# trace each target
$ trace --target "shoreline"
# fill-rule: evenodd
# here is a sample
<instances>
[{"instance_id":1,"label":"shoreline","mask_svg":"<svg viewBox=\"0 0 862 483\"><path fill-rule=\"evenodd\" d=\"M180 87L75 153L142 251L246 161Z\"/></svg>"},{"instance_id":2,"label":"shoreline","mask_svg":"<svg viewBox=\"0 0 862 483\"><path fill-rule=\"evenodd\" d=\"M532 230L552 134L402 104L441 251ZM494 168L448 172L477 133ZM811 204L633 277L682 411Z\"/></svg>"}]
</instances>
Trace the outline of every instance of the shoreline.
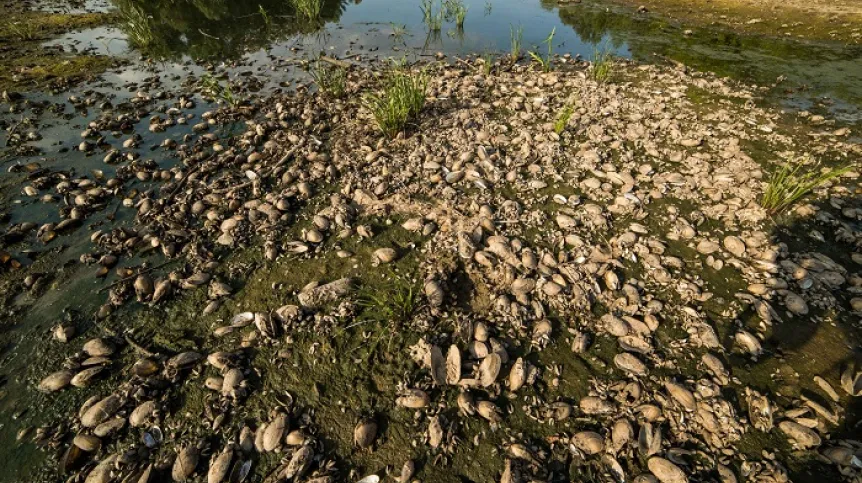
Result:
<instances>
[{"instance_id":1,"label":"shoreline","mask_svg":"<svg viewBox=\"0 0 862 483\"><path fill-rule=\"evenodd\" d=\"M862 42L862 7L848 0L839 6L830 0L820 0L812 2L802 2L796 1L784 2L773 0L758 2L746 0L716 0L691 2L686 0L610 0L609 3L623 6L643 15L664 17L683 24L687 28L707 27L714 28L724 28L741 34L773 36L804 41L827 41L858 45Z\"/></svg>"}]
</instances>

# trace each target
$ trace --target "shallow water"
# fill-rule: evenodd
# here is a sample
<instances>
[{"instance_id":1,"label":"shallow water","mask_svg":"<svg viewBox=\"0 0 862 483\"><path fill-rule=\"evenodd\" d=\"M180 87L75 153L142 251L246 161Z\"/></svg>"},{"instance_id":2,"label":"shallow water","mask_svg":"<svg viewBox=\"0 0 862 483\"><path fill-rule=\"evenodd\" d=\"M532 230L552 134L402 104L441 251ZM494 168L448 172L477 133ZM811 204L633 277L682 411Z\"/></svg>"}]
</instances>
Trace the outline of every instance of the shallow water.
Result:
<instances>
[{"instance_id":1,"label":"shallow water","mask_svg":"<svg viewBox=\"0 0 862 483\"><path fill-rule=\"evenodd\" d=\"M590 58L599 50L609 49L617 56L650 62L670 59L749 82L770 85L782 76L786 79L764 97L790 107L829 112L840 120L857 121L862 98L862 48L745 36L701 28L686 36L685 27L623 10L588 4L560 8L551 2L532 0L464 0L469 9L463 30L447 20L439 32L428 32L418 0L326 1L319 21L299 21L286 0L217 0L111 0L86 3L72 12L114 10L123 18L117 25L74 32L47 43L68 49L121 57L129 64L105 74L102 80L56 96L37 94L30 97L64 104L69 96L88 91L101 93L117 107L136 94L141 84L155 76L160 82L148 91L174 91L187 80L198 78L207 71L192 60L206 60L232 76L251 74L263 81L263 93L308 81L308 75L292 61L313 58L321 53L342 58L429 58L441 51L452 58L470 55L503 55L510 50L512 32L523 28L523 50L548 51L543 41L553 31L552 52ZM74 308L86 319L105 296L95 292L105 284L94 282L89 266L64 276L64 285L43 295L24 319L12 322L3 339L16 341L3 349L0 370L7 379L0 402L0 481L19 481L44 457L32 445L18 446L13 442L18 429L54 416L39 404L48 401L44 396L33 396L32 378L48 369L32 366L33 355L51 351L43 341L63 308ZM41 141L30 143L45 151L38 159L44 167L75 170L78 174L97 169L111 177L116 167L104 164L102 152L87 156L69 148L80 142L80 133L100 112L97 108L76 112L67 104L68 118L42 114ZM179 140L211 105L199 101L189 125L157 134L150 133L144 121L135 127L144 138L139 151L166 168L176 161L171 153L158 149L147 150L169 137ZM59 221L57 210L46 204L25 202L11 206L12 223L24 220L42 223ZM37 250L47 250L64 244L69 247L58 255L59 264L75 259L88 248L89 230L82 228ZM3 160L4 172L11 163L31 162L30 158ZM107 139L117 147L122 139Z\"/></svg>"}]
</instances>

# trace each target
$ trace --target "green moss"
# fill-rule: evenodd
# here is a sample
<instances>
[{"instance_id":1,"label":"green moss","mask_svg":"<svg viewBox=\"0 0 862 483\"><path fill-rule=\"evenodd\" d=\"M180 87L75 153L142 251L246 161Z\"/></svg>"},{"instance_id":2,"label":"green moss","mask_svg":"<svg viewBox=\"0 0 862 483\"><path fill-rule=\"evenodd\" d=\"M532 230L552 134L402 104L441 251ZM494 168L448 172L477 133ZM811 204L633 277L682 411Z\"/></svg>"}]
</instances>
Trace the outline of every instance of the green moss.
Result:
<instances>
[{"instance_id":1,"label":"green moss","mask_svg":"<svg viewBox=\"0 0 862 483\"><path fill-rule=\"evenodd\" d=\"M56 54L47 51L40 46L44 40L71 30L93 27L111 22L116 18L111 14L92 13L84 14L53 14L42 12L16 12L4 11L4 7L0 7L0 14L5 15L6 20L0 22L0 39L5 40L10 48L0 55L0 90L5 89L25 90L35 87L41 87L56 81L72 81L100 73L113 64L112 60L107 57L100 56Z\"/></svg>"}]
</instances>

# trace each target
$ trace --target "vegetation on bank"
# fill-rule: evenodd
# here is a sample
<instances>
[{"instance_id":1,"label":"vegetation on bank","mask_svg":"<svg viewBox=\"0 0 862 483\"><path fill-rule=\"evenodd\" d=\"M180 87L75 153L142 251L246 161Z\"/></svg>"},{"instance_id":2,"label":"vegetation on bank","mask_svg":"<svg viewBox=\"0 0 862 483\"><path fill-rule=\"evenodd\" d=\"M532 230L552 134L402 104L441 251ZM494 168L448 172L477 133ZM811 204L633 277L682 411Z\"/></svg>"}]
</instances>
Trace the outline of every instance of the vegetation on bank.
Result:
<instances>
[{"instance_id":1,"label":"vegetation on bank","mask_svg":"<svg viewBox=\"0 0 862 483\"><path fill-rule=\"evenodd\" d=\"M89 28L112 22L114 18L112 14L96 13L74 14L60 14L32 11L23 12L9 11L7 6L2 6L0 12L6 20L0 21L0 42L8 47L0 54L0 90L12 89L21 90L44 86L51 83L76 79L102 72L114 62L105 56L80 55L71 55L45 49L41 44L46 40L71 30Z\"/></svg>"}]
</instances>

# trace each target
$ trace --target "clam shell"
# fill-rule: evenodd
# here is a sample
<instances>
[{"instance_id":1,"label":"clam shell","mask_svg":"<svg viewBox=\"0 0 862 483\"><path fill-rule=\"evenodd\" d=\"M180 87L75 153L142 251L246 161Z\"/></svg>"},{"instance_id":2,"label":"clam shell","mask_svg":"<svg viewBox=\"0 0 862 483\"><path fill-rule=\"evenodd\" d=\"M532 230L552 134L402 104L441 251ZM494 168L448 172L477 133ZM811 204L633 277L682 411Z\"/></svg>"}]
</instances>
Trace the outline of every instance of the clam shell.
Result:
<instances>
[{"instance_id":1,"label":"clam shell","mask_svg":"<svg viewBox=\"0 0 862 483\"><path fill-rule=\"evenodd\" d=\"M274 418L267 426L263 435L262 443L264 451L269 452L274 450L280 445L284 434L288 427L288 414L281 412L274 417Z\"/></svg>"},{"instance_id":2,"label":"clam shell","mask_svg":"<svg viewBox=\"0 0 862 483\"><path fill-rule=\"evenodd\" d=\"M799 446L803 448L808 448L817 446L821 444L821 438L817 432L794 421L786 420L778 424L779 429L783 432Z\"/></svg>"},{"instance_id":3,"label":"clam shell","mask_svg":"<svg viewBox=\"0 0 862 483\"><path fill-rule=\"evenodd\" d=\"M159 364L155 360L148 358L143 358L136 361L133 365L130 371L135 375L141 377L146 377L154 374L158 372L160 368Z\"/></svg>"},{"instance_id":4,"label":"clam shell","mask_svg":"<svg viewBox=\"0 0 862 483\"><path fill-rule=\"evenodd\" d=\"M97 425L93 430L94 435L101 438L106 438L116 433L126 426L126 418L122 417L114 417Z\"/></svg>"},{"instance_id":5,"label":"clam shell","mask_svg":"<svg viewBox=\"0 0 862 483\"><path fill-rule=\"evenodd\" d=\"M92 357L106 357L111 355L114 353L115 349L114 345L110 342L104 339L98 338L90 340L84 344L83 351Z\"/></svg>"},{"instance_id":6,"label":"clam shell","mask_svg":"<svg viewBox=\"0 0 862 483\"><path fill-rule=\"evenodd\" d=\"M145 424L155 412L157 408L156 402L151 400L152 401L147 401L140 404L133 410L129 417L129 424L133 427L139 427Z\"/></svg>"},{"instance_id":7,"label":"clam shell","mask_svg":"<svg viewBox=\"0 0 862 483\"><path fill-rule=\"evenodd\" d=\"M614 358L614 363L617 368L629 374L636 376L645 376L648 371L646 365L635 356L629 353L625 352L616 355Z\"/></svg>"},{"instance_id":8,"label":"clam shell","mask_svg":"<svg viewBox=\"0 0 862 483\"><path fill-rule=\"evenodd\" d=\"M514 363L510 371L508 381L510 392L516 392L525 384L527 377L527 368L526 363L522 358L518 358Z\"/></svg>"},{"instance_id":9,"label":"clam shell","mask_svg":"<svg viewBox=\"0 0 862 483\"><path fill-rule=\"evenodd\" d=\"M181 482L189 480L193 474L198 464L200 456L199 450L193 446L186 446L178 453L173 465L171 473L172 479L177 482Z\"/></svg>"},{"instance_id":10,"label":"clam shell","mask_svg":"<svg viewBox=\"0 0 862 483\"><path fill-rule=\"evenodd\" d=\"M593 396L588 396L581 399L579 403L579 407L585 414L592 415L600 415L612 413L616 410L615 405L610 401Z\"/></svg>"},{"instance_id":11,"label":"clam shell","mask_svg":"<svg viewBox=\"0 0 862 483\"><path fill-rule=\"evenodd\" d=\"M654 426L648 422L644 422L641 426L638 437L638 450L643 457L647 458L661 451L662 439L660 428Z\"/></svg>"},{"instance_id":12,"label":"clam shell","mask_svg":"<svg viewBox=\"0 0 862 483\"><path fill-rule=\"evenodd\" d=\"M484 387L488 387L494 384L500 372L502 364L500 356L494 352L485 357L479 367L479 378L480 384Z\"/></svg>"},{"instance_id":13,"label":"clam shell","mask_svg":"<svg viewBox=\"0 0 862 483\"><path fill-rule=\"evenodd\" d=\"M446 358L446 382L451 385L457 385L461 378L461 354L459 348L454 344L449 347Z\"/></svg>"},{"instance_id":14,"label":"clam shell","mask_svg":"<svg viewBox=\"0 0 862 483\"><path fill-rule=\"evenodd\" d=\"M38 387L40 391L47 392L55 392L63 389L69 385L73 379L75 375L72 371L67 370L63 370L51 374L46 377L40 382Z\"/></svg>"},{"instance_id":15,"label":"clam shell","mask_svg":"<svg viewBox=\"0 0 862 483\"><path fill-rule=\"evenodd\" d=\"M688 479L684 471L675 464L664 458L654 456L648 460L647 465L651 473L662 483L688 483Z\"/></svg>"},{"instance_id":16,"label":"clam shell","mask_svg":"<svg viewBox=\"0 0 862 483\"><path fill-rule=\"evenodd\" d=\"M430 397L425 391L418 389L410 389L403 395L396 399L396 404L399 406L412 409L424 408L430 404Z\"/></svg>"},{"instance_id":17,"label":"clam shell","mask_svg":"<svg viewBox=\"0 0 862 483\"><path fill-rule=\"evenodd\" d=\"M237 368L231 369L225 374L221 391L223 395L233 395L235 391L239 388L244 379L243 371Z\"/></svg>"},{"instance_id":18,"label":"clam shell","mask_svg":"<svg viewBox=\"0 0 862 483\"><path fill-rule=\"evenodd\" d=\"M313 449L309 445L303 446L293 453L290 460L285 468L279 476L285 481L290 481L301 476L308 468L312 461L314 454Z\"/></svg>"},{"instance_id":19,"label":"clam shell","mask_svg":"<svg viewBox=\"0 0 862 483\"><path fill-rule=\"evenodd\" d=\"M669 381L664 384L667 391L673 399L677 402L687 411L691 412L696 409L696 400L693 393L683 386L673 382Z\"/></svg>"},{"instance_id":20,"label":"clam shell","mask_svg":"<svg viewBox=\"0 0 862 483\"><path fill-rule=\"evenodd\" d=\"M371 446L376 438L378 428L377 423L372 420L364 420L357 424L354 430L354 442L356 446L363 449Z\"/></svg>"},{"instance_id":21,"label":"clam shell","mask_svg":"<svg viewBox=\"0 0 862 483\"><path fill-rule=\"evenodd\" d=\"M221 483L227 479L233 457L233 451L229 446L211 460L207 476L207 483Z\"/></svg>"},{"instance_id":22,"label":"clam shell","mask_svg":"<svg viewBox=\"0 0 862 483\"><path fill-rule=\"evenodd\" d=\"M85 427L95 427L109 419L112 416L120 409L122 402L119 396L113 394L104 398L96 403L85 412L81 418L81 424Z\"/></svg>"},{"instance_id":23,"label":"clam shell","mask_svg":"<svg viewBox=\"0 0 862 483\"><path fill-rule=\"evenodd\" d=\"M476 406L476 412L482 417L490 422L495 423L502 421L502 417L499 408L493 403L489 401L480 401Z\"/></svg>"},{"instance_id":24,"label":"clam shell","mask_svg":"<svg viewBox=\"0 0 862 483\"><path fill-rule=\"evenodd\" d=\"M85 369L74 376L71 380L71 384L76 387L86 387L104 370L104 366L98 366Z\"/></svg>"},{"instance_id":25,"label":"clam shell","mask_svg":"<svg viewBox=\"0 0 862 483\"><path fill-rule=\"evenodd\" d=\"M82 434L77 434L74 438L72 443L79 448L87 452L92 452L98 450L101 445L101 439L97 437L92 435Z\"/></svg>"},{"instance_id":26,"label":"clam shell","mask_svg":"<svg viewBox=\"0 0 862 483\"><path fill-rule=\"evenodd\" d=\"M598 433L590 431L583 431L575 434L571 439L571 443L577 448L589 456L601 452L604 448L604 438Z\"/></svg>"},{"instance_id":27,"label":"clam shell","mask_svg":"<svg viewBox=\"0 0 862 483\"><path fill-rule=\"evenodd\" d=\"M394 261L397 257L397 253L394 249L390 248L381 248L374 251L374 258L382 263L389 263Z\"/></svg>"}]
</instances>

